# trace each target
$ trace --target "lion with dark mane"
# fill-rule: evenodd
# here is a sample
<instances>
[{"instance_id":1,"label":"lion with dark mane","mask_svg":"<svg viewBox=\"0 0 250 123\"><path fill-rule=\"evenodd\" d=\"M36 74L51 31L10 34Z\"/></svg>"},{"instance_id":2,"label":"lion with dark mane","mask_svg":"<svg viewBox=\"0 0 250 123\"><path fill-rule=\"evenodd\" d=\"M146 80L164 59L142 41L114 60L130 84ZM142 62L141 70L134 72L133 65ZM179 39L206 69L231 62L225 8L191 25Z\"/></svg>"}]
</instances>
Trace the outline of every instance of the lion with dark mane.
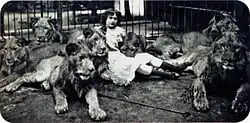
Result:
<instances>
[{"instance_id":1,"label":"lion with dark mane","mask_svg":"<svg viewBox=\"0 0 250 123\"><path fill-rule=\"evenodd\" d=\"M245 113L249 111L249 104L250 100L249 95L250 89L248 77L247 72L248 74L248 68L249 62L246 51L247 49L239 39L237 32L227 31L222 33L222 37L220 37L217 41L213 43L211 48L208 53L204 54L200 57L196 58L192 66L193 71L196 77L196 78L190 88L186 91L184 95L184 99L192 99L194 108L198 111L205 111L209 109L209 103L207 97L206 98L207 93L212 93L220 94L233 99L231 107L231 110L237 113Z\"/></svg>"}]
</instances>

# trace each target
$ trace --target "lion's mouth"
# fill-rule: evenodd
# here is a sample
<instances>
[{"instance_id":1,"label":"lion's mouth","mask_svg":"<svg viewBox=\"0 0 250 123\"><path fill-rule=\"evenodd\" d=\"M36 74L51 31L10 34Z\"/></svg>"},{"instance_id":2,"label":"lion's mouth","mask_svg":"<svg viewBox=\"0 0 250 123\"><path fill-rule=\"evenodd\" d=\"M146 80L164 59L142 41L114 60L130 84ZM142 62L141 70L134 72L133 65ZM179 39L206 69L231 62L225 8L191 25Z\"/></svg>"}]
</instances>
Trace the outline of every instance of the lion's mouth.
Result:
<instances>
[{"instance_id":1,"label":"lion's mouth","mask_svg":"<svg viewBox=\"0 0 250 123\"><path fill-rule=\"evenodd\" d=\"M224 70L233 70L234 69L233 65L224 65L222 66Z\"/></svg>"},{"instance_id":2,"label":"lion's mouth","mask_svg":"<svg viewBox=\"0 0 250 123\"><path fill-rule=\"evenodd\" d=\"M79 78L82 80L88 80L90 78L90 74L78 74Z\"/></svg>"},{"instance_id":3,"label":"lion's mouth","mask_svg":"<svg viewBox=\"0 0 250 123\"><path fill-rule=\"evenodd\" d=\"M104 56L108 53L104 51L103 51L98 53L97 52L97 56Z\"/></svg>"},{"instance_id":4,"label":"lion's mouth","mask_svg":"<svg viewBox=\"0 0 250 123\"><path fill-rule=\"evenodd\" d=\"M14 65L14 62L12 61L6 61L6 65L10 66Z\"/></svg>"}]
</instances>

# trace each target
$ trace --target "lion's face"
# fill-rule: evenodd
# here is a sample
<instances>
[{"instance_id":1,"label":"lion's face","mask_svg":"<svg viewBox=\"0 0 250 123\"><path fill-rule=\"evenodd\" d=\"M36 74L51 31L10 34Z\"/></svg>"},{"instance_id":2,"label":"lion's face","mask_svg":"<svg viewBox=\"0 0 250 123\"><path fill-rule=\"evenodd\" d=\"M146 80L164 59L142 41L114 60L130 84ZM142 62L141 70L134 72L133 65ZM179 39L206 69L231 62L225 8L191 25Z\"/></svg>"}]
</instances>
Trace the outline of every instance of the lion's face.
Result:
<instances>
[{"instance_id":1,"label":"lion's face","mask_svg":"<svg viewBox=\"0 0 250 123\"><path fill-rule=\"evenodd\" d=\"M228 17L225 17L225 18L217 22L216 25L220 32L227 32L225 31L235 32L239 31L239 28L238 27L232 19Z\"/></svg>"},{"instance_id":2,"label":"lion's face","mask_svg":"<svg viewBox=\"0 0 250 123\"><path fill-rule=\"evenodd\" d=\"M238 32L239 30L238 25L237 27L236 22L235 18L234 18L228 14L224 13L221 14L217 15L215 15L210 21L210 26L208 35L212 37L212 39L215 39L221 36L222 33L227 32Z\"/></svg>"},{"instance_id":3,"label":"lion's face","mask_svg":"<svg viewBox=\"0 0 250 123\"><path fill-rule=\"evenodd\" d=\"M52 36L53 29L54 31L55 29L56 20L55 19L45 18L35 18L33 26L33 30L35 37L38 42L48 42L50 37Z\"/></svg>"},{"instance_id":4,"label":"lion's face","mask_svg":"<svg viewBox=\"0 0 250 123\"><path fill-rule=\"evenodd\" d=\"M124 38L124 42L120 49L122 53L126 55L128 57L134 57L136 54L144 51L146 46L146 42L142 37L142 36L135 34L137 33L130 32L126 34Z\"/></svg>"},{"instance_id":5,"label":"lion's face","mask_svg":"<svg viewBox=\"0 0 250 123\"><path fill-rule=\"evenodd\" d=\"M90 52L88 48L84 46L80 46L76 44L72 43L71 43L66 46L66 50L68 57L70 71L73 72L74 76L78 78L80 80L89 80L93 76L95 68L94 67L93 63L90 59L89 56L89 52Z\"/></svg>"},{"instance_id":6,"label":"lion's face","mask_svg":"<svg viewBox=\"0 0 250 123\"><path fill-rule=\"evenodd\" d=\"M91 51L93 53L97 56L102 57L102 56L106 56L108 54L108 50L105 40L106 42L106 38L104 34L98 30L93 28L86 28L83 32L85 39L83 43L87 45Z\"/></svg>"},{"instance_id":7,"label":"lion's face","mask_svg":"<svg viewBox=\"0 0 250 123\"><path fill-rule=\"evenodd\" d=\"M235 76L230 74L230 73L241 72L245 72L246 66L247 65L246 50L244 46L239 42L225 38L223 38L214 44L213 49L213 60L217 67L222 78L226 78L227 77L231 78L231 76ZM241 73L236 73L239 74Z\"/></svg>"},{"instance_id":8,"label":"lion's face","mask_svg":"<svg viewBox=\"0 0 250 123\"><path fill-rule=\"evenodd\" d=\"M21 61L20 60L25 56L25 52L26 53L24 48L23 48L25 45L26 40L23 38L13 38L9 39L6 39L6 43L3 48L3 63L8 66L12 66L17 63Z\"/></svg>"}]
</instances>

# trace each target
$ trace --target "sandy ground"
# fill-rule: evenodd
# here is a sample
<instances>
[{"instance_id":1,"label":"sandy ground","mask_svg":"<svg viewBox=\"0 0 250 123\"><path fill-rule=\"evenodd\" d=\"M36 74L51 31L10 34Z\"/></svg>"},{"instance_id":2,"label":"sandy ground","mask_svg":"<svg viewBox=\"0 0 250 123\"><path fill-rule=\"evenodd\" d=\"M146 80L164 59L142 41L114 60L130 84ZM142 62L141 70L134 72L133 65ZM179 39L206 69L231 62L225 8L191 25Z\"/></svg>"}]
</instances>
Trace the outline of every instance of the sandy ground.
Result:
<instances>
[{"instance_id":1,"label":"sandy ground","mask_svg":"<svg viewBox=\"0 0 250 123\"><path fill-rule=\"evenodd\" d=\"M99 93L106 95L114 96L120 98L140 102L159 107L191 113L190 117L183 117L182 115L158 109L147 107L126 102L105 97L99 97L100 106L107 112L107 119L104 121L111 122L148 122L191 121L217 121L238 122L244 119L246 117L229 112L230 101L221 97L209 96L208 97L210 104L210 110L204 113L198 112L193 109L190 102L185 103L180 99L181 95L193 80L193 76L188 74L179 78L178 80L137 80L127 87L123 87L117 86L111 83L106 83L99 89ZM54 101L51 92L44 92L39 87L33 88L27 87L23 87L14 93L5 93L7 92L0 93L0 107L2 115L7 121L22 123L37 122L35 123L44 122L48 123L53 122L90 122L92 121L88 115L88 107L85 101L80 99L72 98L68 99L69 105L69 111L64 114L55 114L54 109Z\"/></svg>"}]
</instances>

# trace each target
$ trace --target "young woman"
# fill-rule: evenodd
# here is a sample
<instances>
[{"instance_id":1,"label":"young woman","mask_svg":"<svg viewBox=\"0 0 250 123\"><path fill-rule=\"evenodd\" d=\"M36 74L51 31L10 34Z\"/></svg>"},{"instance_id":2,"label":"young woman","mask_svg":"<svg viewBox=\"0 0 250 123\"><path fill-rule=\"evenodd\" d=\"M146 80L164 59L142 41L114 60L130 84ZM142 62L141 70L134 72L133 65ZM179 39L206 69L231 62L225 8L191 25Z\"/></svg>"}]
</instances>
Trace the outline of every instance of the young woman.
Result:
<instances>
[{"instance_id":1,"label":"young woman","mask_svg":"<svg viewBox=\"0 0 250 123\"><path fill-rule=\"evenodd\" d=\"M102 17L101 24L101 26L96 28L101 29L101 30L106 36L106 42L109 48L108 60L109 62L109 70L108 75L111 80L116 84L122 85L126 85L130 83L134 78L135 77L135 73L137 72L144 75L155 75L163 77L172 79L176 79L177 78L176 74L172 74L158 71L152 68L155 67L159 67L165 70L167 69L171 71L178 72L180 72L184 70L187 66L188 65L183 65L179 67L178 66L174 66L166 62L147 53L139 53L134 57L127 57L119 51L119 44L122 42L126 32L125 31L124 29L120 27L121 17L121 13L118 11L113 9L109 9L107 10L106 10Z\"/></svg>"}]
</instances>

